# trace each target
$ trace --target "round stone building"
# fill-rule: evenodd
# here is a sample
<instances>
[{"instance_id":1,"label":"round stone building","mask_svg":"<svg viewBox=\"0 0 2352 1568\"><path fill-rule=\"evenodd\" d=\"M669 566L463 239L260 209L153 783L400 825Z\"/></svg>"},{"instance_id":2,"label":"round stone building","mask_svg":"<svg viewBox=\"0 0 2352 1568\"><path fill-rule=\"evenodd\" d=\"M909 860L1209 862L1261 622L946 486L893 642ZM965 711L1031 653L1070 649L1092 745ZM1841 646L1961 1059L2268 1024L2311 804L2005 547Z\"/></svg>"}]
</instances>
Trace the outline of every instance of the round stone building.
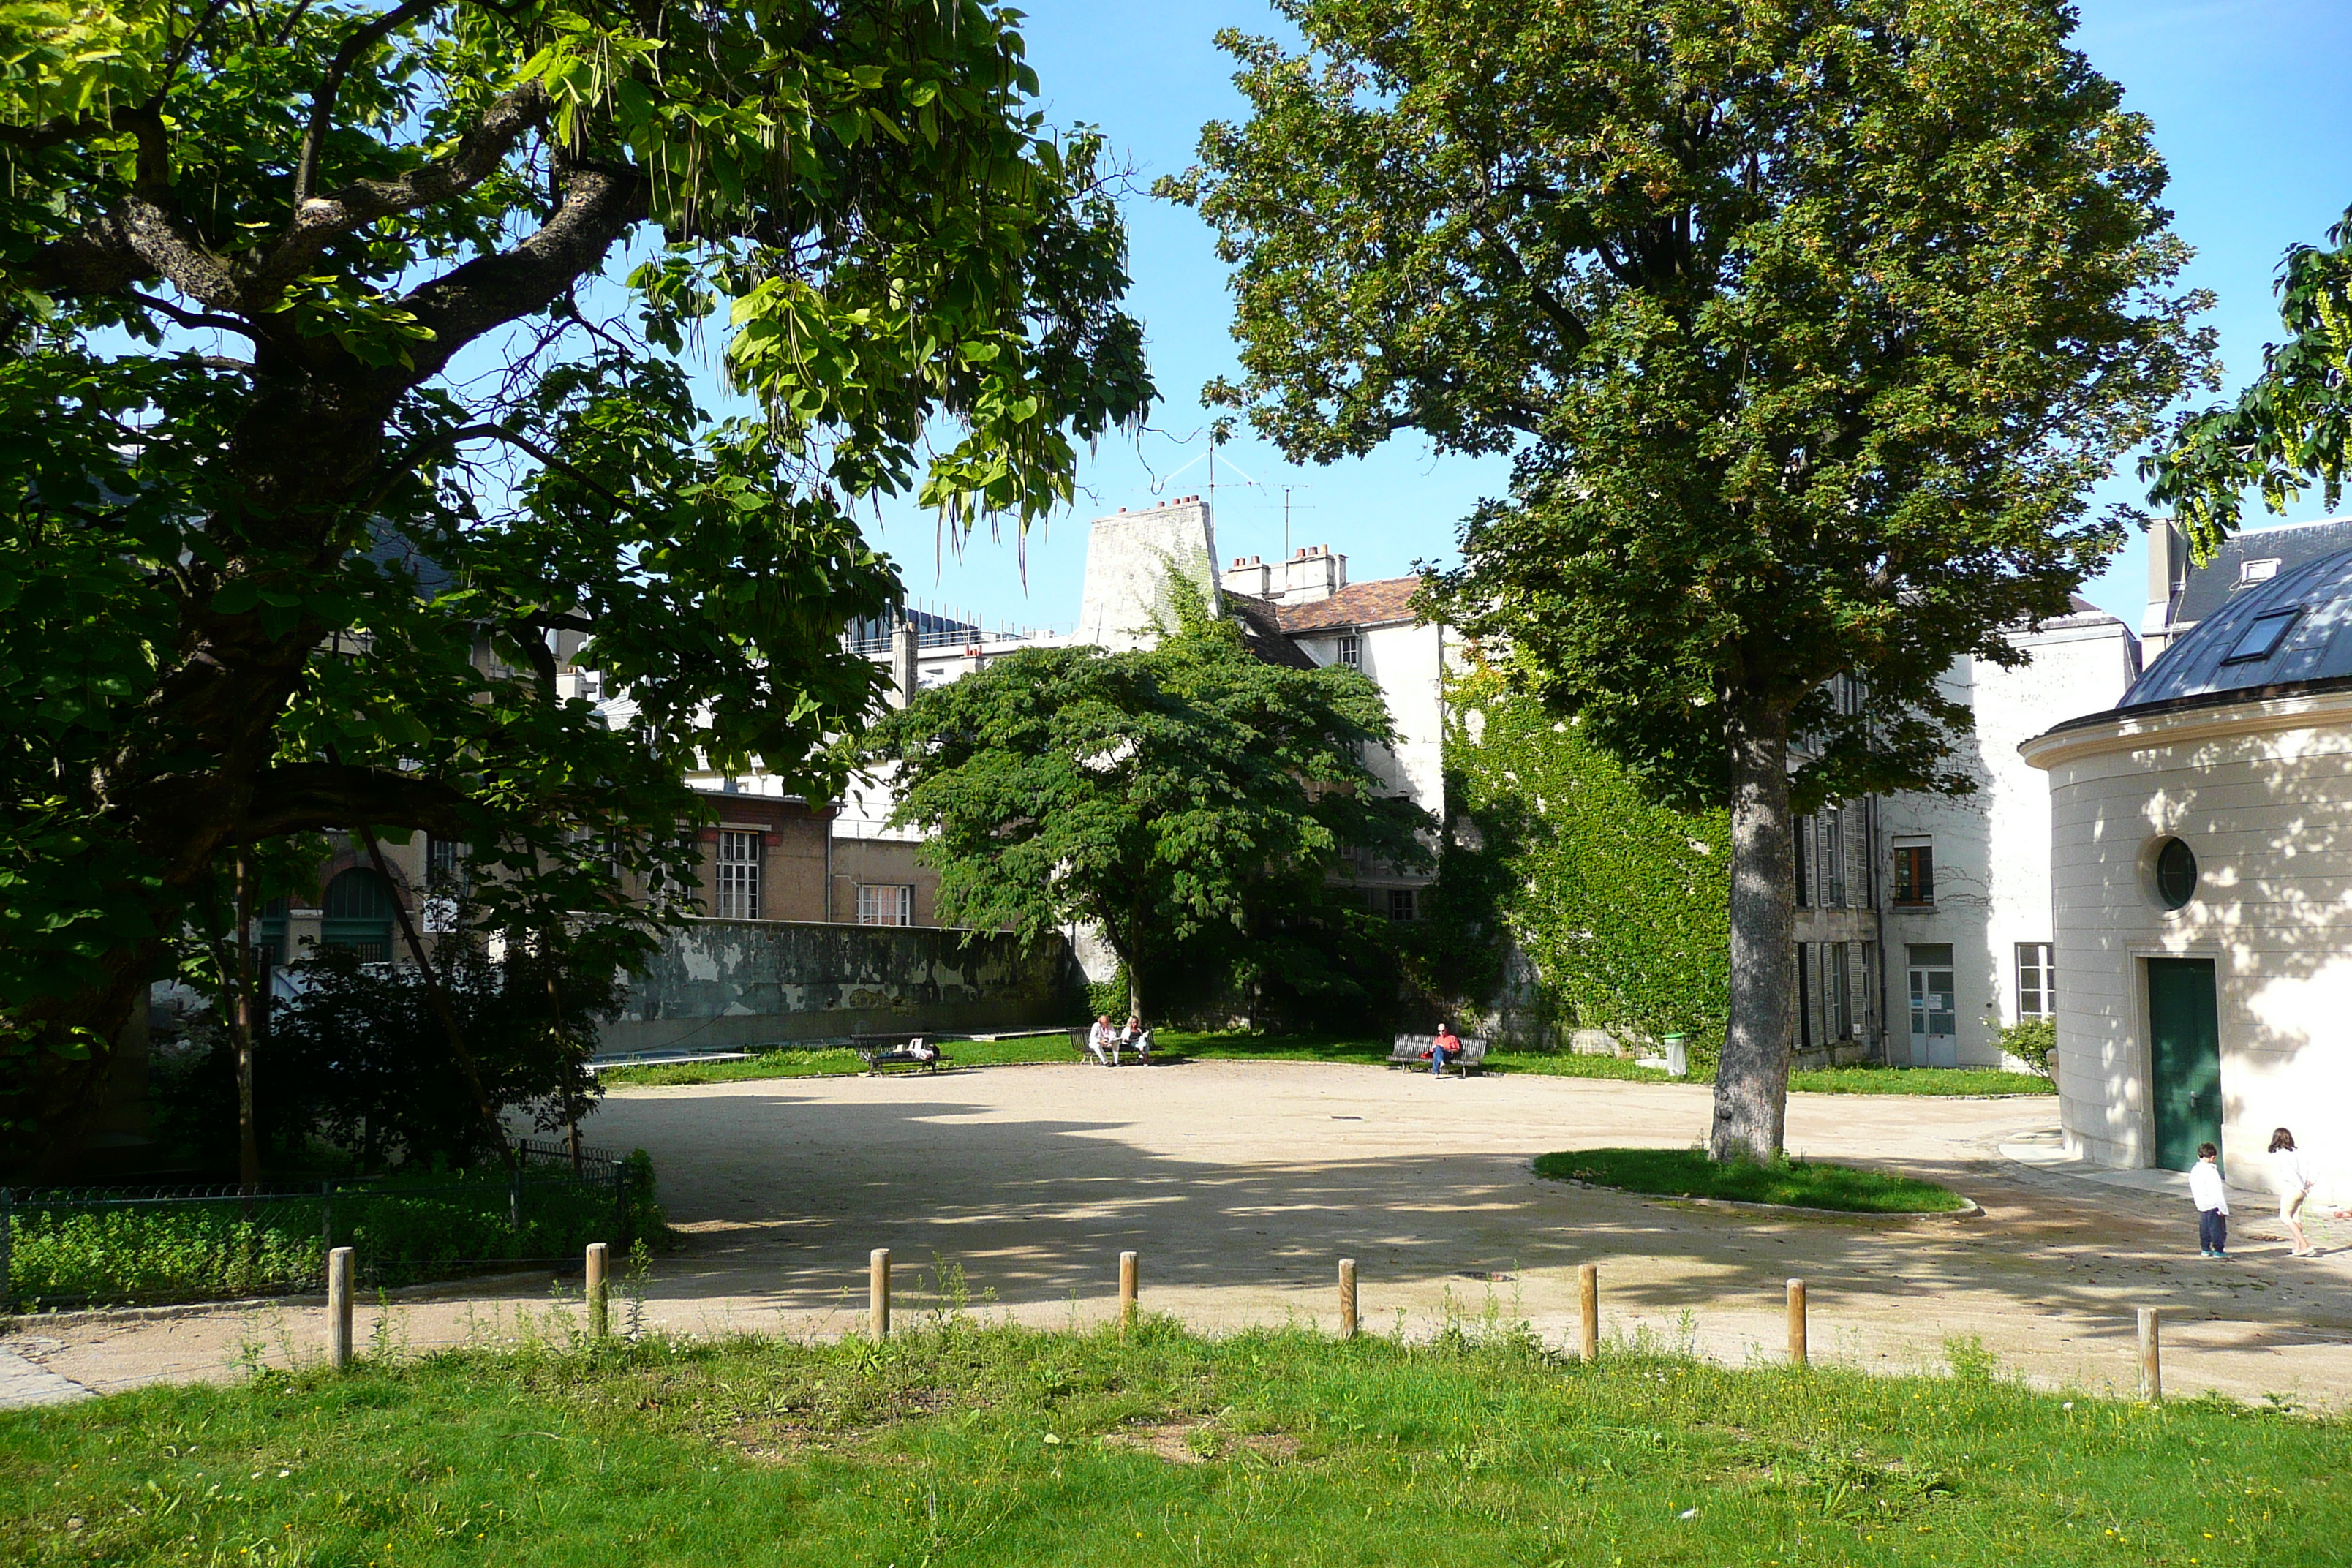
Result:
<instances>
[{"instance_id":1,"label":"round stone building","mask_svg":"<svg viewBox=\"0 0 2352 1568\"><path fill-rule=\"evenodd\" d=\"M2114 710L2073 721L2023 743L2023 757L2051 774L2058 1089L2068 1150L2105 1165L2187 1168L2200 1141L2216 1141L2233 1183L2264 1184L2263 1156L2273 1127L2290 1126L2319 1171L2321 1197L2352 1197L2352 551L2342 551L2243 585L2153 661Z\"/></svg>"}]
</instances>

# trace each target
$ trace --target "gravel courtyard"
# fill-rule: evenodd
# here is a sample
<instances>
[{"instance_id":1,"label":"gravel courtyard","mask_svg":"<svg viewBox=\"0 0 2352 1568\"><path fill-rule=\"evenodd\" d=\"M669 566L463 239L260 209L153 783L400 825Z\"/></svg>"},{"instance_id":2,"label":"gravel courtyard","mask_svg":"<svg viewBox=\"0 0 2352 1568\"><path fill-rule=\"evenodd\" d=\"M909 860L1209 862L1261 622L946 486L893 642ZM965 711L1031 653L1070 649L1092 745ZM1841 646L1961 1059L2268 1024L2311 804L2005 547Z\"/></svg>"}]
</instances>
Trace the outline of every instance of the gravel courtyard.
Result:
<instances>
[{"instance_id":1,"label":"gravel courtyard","mask_svg":"<svg viewBox=\"0 0 2352 1568\"><path fill-rule=\"evenodd\" d=\"M1555 1342L1571 1338L1578 1264L1601 1265L1604 1334L1647 1333L1732 1362L1780 1354L1783 1280L1809 1280L1813 1356L1902 1368L1943 1364L1948 1341L1974 1335L2010 1369L2052 1384L2128 1390L2136 1375L2132 1309L2164 1309L2168 1392L2352 1405L2352 1226L2317 1226L2322 1258L2296 1261L2252 1202L2237 1204L2232 1262L2199 1259L2187 1201L2021 1163L2000 1152L2048 1135L2053 1101L1793 1096L1790 1152L1893 1167L1949 1184L1983 1205L1979 1217L1901 1221L1792 1217L1633 1197L1534 1178L1531 1156L1574 1146L1692 1143L1705 1131L1706 1089L1520 1076L1460 1081L1315 1063L1200 1062L1150 1069L1040 1066L884 1079L803 1079L613 1092L586 1131L598 1145L650 1150L684 1247L657 1260L643 1291L643 1321L685 1331L843 1332L862 1324L867 1251L893 1249L901 1321L938 1309L959 1270L971 1310L1046 1325L1109 1316L1119 1250L1139 1251L1145 1307L1203 1328L1334 1321L1336 1260L1359 1258L1366 1326L1427 1335L1449 1317L1525 1320ZM241 1349L274 1360L317 1353L320 1310L298 1305L151 1318L86 1316L26 1323L0 1345L87 1389L233 1374ZM509 1279L404 1295L390 1306L383 1332L414 1350L500 1332L551 1309L551 1280Z\"/></svg>"}]
</instances>

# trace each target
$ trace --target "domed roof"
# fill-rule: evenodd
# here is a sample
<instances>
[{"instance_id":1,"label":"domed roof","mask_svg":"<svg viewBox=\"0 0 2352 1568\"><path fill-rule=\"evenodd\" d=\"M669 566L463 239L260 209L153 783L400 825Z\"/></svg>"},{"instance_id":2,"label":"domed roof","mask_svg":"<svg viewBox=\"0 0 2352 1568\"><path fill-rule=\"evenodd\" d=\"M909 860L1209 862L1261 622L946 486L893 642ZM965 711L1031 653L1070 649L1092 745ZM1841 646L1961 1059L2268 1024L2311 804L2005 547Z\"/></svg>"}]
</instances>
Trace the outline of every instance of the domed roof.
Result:
<instances>
[{"instance_id":1,"label":"domed roof","mask_svg":"<svg viewBox=\"0 0 2352 1568\"><path fill-rule=\"evenodd\" d=\"M2117 705L2119 710L2325 680L2352 678L2352 548L2317 557L2264 580L2246 582L2221 606L2167 648L2140 676Z\"/></svg>"}]
</instances>

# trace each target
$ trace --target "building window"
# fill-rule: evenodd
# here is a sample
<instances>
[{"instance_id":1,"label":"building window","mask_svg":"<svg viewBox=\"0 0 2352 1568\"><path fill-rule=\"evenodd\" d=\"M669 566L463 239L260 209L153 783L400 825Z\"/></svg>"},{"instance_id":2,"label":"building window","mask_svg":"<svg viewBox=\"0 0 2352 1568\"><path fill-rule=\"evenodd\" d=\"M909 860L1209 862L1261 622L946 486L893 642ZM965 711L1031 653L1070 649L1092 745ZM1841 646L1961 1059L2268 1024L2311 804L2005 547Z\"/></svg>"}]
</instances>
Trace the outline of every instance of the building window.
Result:
<instances>
[{"instance_id":1,"label":"building window","mask_svg":"<svg viewBox=\"0 0 2352 1568\"><path fill-rule=\"evenodd\" d=\"M1812 907L1812 889L1813 855L1812 851L1813 826L1811 816L1798 817L1793 837L1795 902L1799 909Z\"/></svg>"},{"instance_id":2,"label":"building window","mask_svg":"<svg viewBox=\"0 0 2352 1568\"><path fill-rule=\"evenodd\" d=\"M2167 910L2179 910L2195 896L2199 879L2199 869L2193 852L2178 837L2166 839L2159 847L2156 861L2156 880L2160 900Z\"/></svg>"},{"instance_id":3,"label":"building window","mask_svg":"<svg viewBox=\"0 0 2352 1568\"><path fill-rule=\"evenodd\" d=\"M1812 974L1814 944L1801 942L1797 945L1797 963L1799 1038L1800 1048L1810 1047L1816 1043L1818 1033L1814 1021L1813 997L1816 988Z\"/></svg>"},{"instance_id":4,"label":"building window","mask_svg":"<svg viewBox=\"0 0 2352 1568\"><path fill-rule=\"evenodd\" d=\"M1844 816L1843 808L1833 806L1821 816L1822 841L1820 858L1825 883L1823 904L1831 909L1846 907L1845 864L1843 839Z\"/></svg>"},{"instance_id":5,"label":"building window","mask_svg":"<svg viewBox=\"0 0 2352 1568\"><path fill-rule=\"evenodd\" d=\"M1337 642L1337 662L1344 667L1361 669L1361 649L1360 637L1355 634L1339 637Z\"/></svg>"},{"instance_id":6,"label":"building window","mask_svg":"<svg viewBox=\"0 0 2352 1568\"><path fill-rule=\"evenodd\" d=\"M394 893L383 877L371 868L354 868L341 872L328 884L322 901L322 941L325 945L350 949L362 962L380 963L391 960L394 919Z\"/></svg>"},{"instance_id":7,"label":"building window","mask_svg":"<svg viewBox=\"0 0 2352 1568\"><path fill-rule=\"evenodd\" d=\"M763 834L757 832L722 830L719 835L716 870L717 914L720 919L760 920L760 879Z\"/></svg>"},{"instance_id":8,"label":"building window","mask_svg":"<svg viewBox=\"0 0 2352 1568\"><path fill-rule=\"evenodd\" d=\"M1854 1037L1850 942L1829 943L1829 973L1826 980L1831 1038L1841 1041L1851 1040Z\"/></svg>"},{"instance_id":9,"label":"building window","mask_svg":"<svg viewBox=\"0 0 2352 1568\"><path fill-rule=\"evenodd\" d=\"M1894 851L1894 873L1893 902L1898 906L1927 906L1934 903L1934 868L1932 846L1927 844L1897 845Z\"/></svg>"},{"instance_id":10,"label":"building window","mask_svg":"<svg viewBox=\"0 0 2352 1568\"><path fill-rule=\"evenodd\" d=\"M2018 1007L2019 1019L2051 1017L2054 1013L2054 948L2048 942L2020 942L2015 946Z\"/></svg>"},{"instance_id":11,"label":"building window","mask_svg":"<svg viewBox=\"0 0 2352 1568\"><path fill-rule=\"evenodd\" d=\"M1417 919L1416 889L1391 889L1387 891L1388 917L1393 921L1411 922Z\"/></svg>"},{"instance_id":12,"label":"building window","mask_svg":"<svg viewBox=\"0 0 2352 1568\"><path fill-rule=\"evenodd\" d=\"M857 923L862 925L912 926L912 885L859 885L856 889Z\"/></svg>"},{"instance_id":13,"label":"building window","mask_svg":"<svg viewBox=\"0 0 2352 1568\"><path fill-rule=\"evenodd\" d=\"M435 835L428 837L426 847L426 884L428 889L437 891L457 889L460 887L463 871L463 843Z\"/></svg>"}]
</instances>

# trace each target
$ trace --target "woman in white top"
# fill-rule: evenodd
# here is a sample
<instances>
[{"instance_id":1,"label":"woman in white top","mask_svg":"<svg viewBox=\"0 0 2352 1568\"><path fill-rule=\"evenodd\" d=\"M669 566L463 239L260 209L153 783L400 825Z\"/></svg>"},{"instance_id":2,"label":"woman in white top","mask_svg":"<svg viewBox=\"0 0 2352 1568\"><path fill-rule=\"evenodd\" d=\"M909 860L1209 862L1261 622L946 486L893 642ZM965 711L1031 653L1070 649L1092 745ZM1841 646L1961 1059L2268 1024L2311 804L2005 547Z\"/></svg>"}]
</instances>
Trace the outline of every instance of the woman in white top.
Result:
<instances>
[{"instance_id":1,"label":"woman in white top","mask_svg":"<svg viewBox=\"0 0 2352 1568\"><path fill-rule=\"evenodd\" d=\"M2305 1203L2315 1184L2306 1157L2296 1147L2291 1130L2282 1127L2275 1130L2268 1146L2281 1202L2280 1217L2293 1242L2292 1257L2313 1257L2315 1250L2308 1242L2300 1215Z\"/></svg>"}]
</instances>

